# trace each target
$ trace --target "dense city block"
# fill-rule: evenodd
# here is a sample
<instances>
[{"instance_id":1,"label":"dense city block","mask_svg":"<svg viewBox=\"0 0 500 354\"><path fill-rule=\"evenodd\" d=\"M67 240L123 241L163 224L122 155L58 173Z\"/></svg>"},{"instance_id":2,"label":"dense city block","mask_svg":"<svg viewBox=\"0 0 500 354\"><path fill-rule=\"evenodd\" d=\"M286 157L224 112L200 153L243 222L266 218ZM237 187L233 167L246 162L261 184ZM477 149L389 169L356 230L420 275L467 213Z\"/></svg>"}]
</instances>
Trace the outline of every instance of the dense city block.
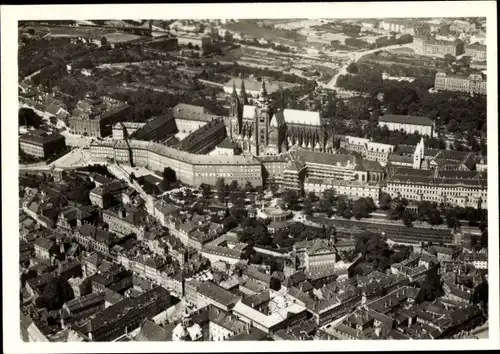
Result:
<instances>
[{"instance_id":1,"label":"dense city block","mask_svg":"<svg viewBox=\"0 0 500 354\"><path fill-rule=\"evenodd\" d=\"M431 19L133 20L100 20L19 22L19 248L21 335L26 342L195 341L243 341L484 338L488 336L488 212L485 18L435 18Z\"/></svg>"}]
</instances>

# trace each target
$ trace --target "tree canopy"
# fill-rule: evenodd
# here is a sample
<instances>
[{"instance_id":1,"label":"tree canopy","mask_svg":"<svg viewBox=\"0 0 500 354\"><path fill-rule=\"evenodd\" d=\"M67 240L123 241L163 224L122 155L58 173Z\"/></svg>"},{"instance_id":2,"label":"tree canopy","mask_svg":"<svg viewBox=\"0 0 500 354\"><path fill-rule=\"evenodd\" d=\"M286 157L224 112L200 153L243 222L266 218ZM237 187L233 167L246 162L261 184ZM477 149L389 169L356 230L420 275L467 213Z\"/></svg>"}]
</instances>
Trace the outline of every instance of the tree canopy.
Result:
<instances>
[{"instance_id":1,"label":"tree canopy","mask_svg":"<svg viewBox=\"0 0 500 354\"><path fill-rule=\"evenodd\" d=\"M33 109L23 107L18 110L18 121L20 126L33 127L38 128L42 123L42 118L37 114L33 111Z\"/></svg>"},{"instance_id":2,"label":"tree canopy","mask_svg":"<svg viewBox=\"0 0 500 354\"><path fill-rule=\"evenodd\" d=\"M73 290L65 280L60 277L58 277L48 283L43 289L41 297L37 304L42 307L46 307L49 311L52 310L57 310L61 308L63 304L73 299L74 297Z\"/></svg>"}]
</instances>

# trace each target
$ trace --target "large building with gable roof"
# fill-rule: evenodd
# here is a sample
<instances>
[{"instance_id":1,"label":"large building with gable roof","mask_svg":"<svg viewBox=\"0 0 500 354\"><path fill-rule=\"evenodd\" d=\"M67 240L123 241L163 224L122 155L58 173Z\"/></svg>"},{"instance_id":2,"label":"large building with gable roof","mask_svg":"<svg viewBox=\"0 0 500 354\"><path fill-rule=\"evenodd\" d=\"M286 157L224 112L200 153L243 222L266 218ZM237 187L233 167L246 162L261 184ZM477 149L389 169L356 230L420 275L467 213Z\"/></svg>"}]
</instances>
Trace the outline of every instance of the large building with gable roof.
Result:
<instances>
[{"instance_id":1,"label":"large building with gable roof","mask_svg":"<svg viewBox=\"0 0 500 354\"><path fill-rule=\"evenodd\" d=\"M318 151L326 151L327 147L323 132L323 124L319 112L280 108L275 108L270 99L266 82L263 80L258 98L253 100L254 104L249 104L249 96L254 97L254 94L246 94L245 81L241 80L241 89L237 89L236 82L233 82L233 91L231 97L230 113L231 119L230 137L242 147L243 153L251 154L255 156L274 155L287 151L292 147L296 146Z\"/></svg>"}]
</instances>

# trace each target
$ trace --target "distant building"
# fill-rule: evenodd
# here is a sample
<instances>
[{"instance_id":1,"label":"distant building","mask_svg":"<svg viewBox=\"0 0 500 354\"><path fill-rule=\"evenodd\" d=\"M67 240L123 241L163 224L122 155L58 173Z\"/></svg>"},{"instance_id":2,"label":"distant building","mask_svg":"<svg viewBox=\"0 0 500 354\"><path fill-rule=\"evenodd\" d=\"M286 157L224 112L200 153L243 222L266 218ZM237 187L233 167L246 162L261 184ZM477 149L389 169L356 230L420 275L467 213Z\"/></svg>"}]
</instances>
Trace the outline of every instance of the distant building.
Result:
<instances>
[{"instance_id":1,"label":"distant building","mask_svg":"<svg viewBox=\"0 0 500 354\"><path fill-rule=\"evenodd\" d=\"M210 282L201 282L197 287L197 302L196 304L197 308L201 308L210 305L214 306L222 310L227 311L231 310L234 306L239 300L239 297L224 289L218 285L214 283Z\"/></svg>"},{"instance_id":2,"label":"distant building","mask_svg":"<svg viewBox=\"0 0 500 354\"><path fill-rule=\"evenodd\" d=\"M62 328L67 328L79 323L85 320L91 316L105 309L105 296L104 291L100 293L92 293L76 299L70 301L64 304L62 310L61 318Z\"/></svg>"},{"instance_id":3,"label":"distant building","mask_svg":"<svg viewBox=\"0 0 500 354\"><path fill-rule=\"evenodd\" d=\"M468 45L465 51L466 55L471 57L473 60L480 61L486 61L487 57L487 49L486 45L483 45L477 42L474 43L469 45Z\"/></svg>"},{"instance_id":4,"label":"distant building","mask_svg":"<svg viewBox=\"0 0 500 354\"><path fill-rule=\"evenodd\" d=\"M133 139L148 141L161 141L166 139L172 136L178 132L175 122L174 117L171 111L158 117L153 117L144 125L130 134L130 138Z\"/></svg>"},{"instance_id":5,"label":"distant building","mask_svg":"<svg viewBox=\"0 0 500 354\"><path fill-rule=\"evenodd\" d=\"M370 161L354 157L349 155L333 154L297 149L295 155L299 159L304 163L305 172L307 177L326 179L337 179L349 181L372 182L380 182L383 178L383 170L380 164L376 161Z\"/></svg>"},{"instance_id":6,"label":"distant building","mask_svg":"<svg viewBox=\"0 0 500 354\"><path fill-rule=\"evenodd\" d=\"M481 45L485 45L486 43L486 37L485 33L476 33L470 37L470 43L478 43Z\"/></svg>"},{"instance_id":7,"label":"distant building","mask_svg":"<svg viewBox=\"0 0 500 354\"><path fill-rule=\"evenodd\" d=\"M439 91L445 91L462 92L467 93L473 95L487 95L487 79L485 74L479 73L471 74L467 76L460 75L454 74L448 74L444 72L437 72L435 79L435 84L434 88Z\"/></svg>"},{"instance_id":8,"label":"distant building","mask_svg":"<svg viewBox=\"0 0 500 354\"><path fill-rule=\"evenodd\" d=\"M474 179L470 180L464 179L445 178L423 177L395 174L388 179L382 190L391 195L392 198L398 197L405 198L410 201L418 201L425 200L439 204L443 203L447 205L476 208L479 206L484 209L487 209L487 181L483 179Z\"/></svg>"},{"instance_id":9,"label":"distant building","mask_svg":"<svg viewBox=\"0 0 500 354\"><path fill-rule=\"evenodd\" d=\"M361 22L362 29L367 30L371 30L377 28L379 24L379 21L377 20L366 19Z\"/></svg>"},{"instance_id":10,"label":"distant building","mask_svg":"<svg viewBox=\"0 0 500 354\"><path fill-rule=\"evenodd\" d=\"M92 204L104 209L108 208L114 201L118 202L121 198L121 193L127 189L127 184L120 181L114 181L114 182L98 187L94 188L90 193L89 198Z\"/></svg>"},{"instance_id":11,"label":"distant building","mask_svg":"<svg viewBox=\"0 0 500 354\"><path fill-rule=\"evenodd\" d=\"M210 260L212 264L218 261L222 261L232 265L237 263L241 260L241 256L248 246L246 243L239 243L237 237L228 234L224 234L209 243L204 245L201 251L204 257Z\"/></svg>"},{"instance_id":12,"label":"distant building","mask_svg":"<svg viewBox=\"0 0 500 354\"><path fill-rule=\"evenodd\" d=\"M237 95L242 95L242 91L247 94L252 98L258 98L261 92L262 82L254 79L247 78L243 79L244 78L235 77L230 80L224 84L224 92L228 94L233 94L233 87L235 87ZM280 88L278 83L266 81L266 89L268 94L272 94L275 92L279 91Z\"/></svg>"},{"instance_id":13,"label":"distant building","mask_svg":"<svg viewBox=\"0 0 500 354\"><path fill-rule=\"evenodd\" d=\"M345 136L345 138L341 141L340 145L341 149L342 147L349 151L356 152L367 158L367 160L376 161L380 162L384 166L387 162L388 157L394 150L394 146L389 144L384 144L373 142L368 139L360 138L359 137Z\"/></svg>"},{"instance_id":14,"label":"distant building","mask_svg":"<svg viewBox=\"0 0 500 354\"><path fill-rule=\"evenodd\" d=\"M408 134L412 134L417 132L421 135L427 135L434 138L435 130L435 124L430 118L424 117L412 116L408 116L392 114L386 114L383 116L379 117L379 126L382 127L386 126L390 131L395 131L404 130Z\"/></svg>"},{"instance_id":15,"label":"distant building","mask_svg":"<svg viewBox=\"0 0 500 354\"><path fill-rule=\"evenodd\" d=\"M112 127L116 122L127 120L130 110L129 105L107 97L98 97L93 94L88 94L86 98L78 103L76 108L73 110L72 115L69 119L69 127L71 133L76 134L93 137L103 137L112 134Z\"/></svg>"},{"instance_id":16,"label":"distant building","mask_svg":"<svg viewBox=\"0 0 500 354\"><path fill-rule=\"evenodd\" d=\"M464 263L473 265L476 269L488 269L488 255L485 253L479 253L475 252L473 253L463 253L463 254L459 256L460 261L463 261Z\"/></svg>"},{"instance_id":17,"label":"distant building","mask_svg":"<svg viewBox=\"0 0 500 354\"><path fill-rule=\"evenodd\" d=\"M226 155L228 156L235 155L236 150L237 146L236 144L227 139L226 139L216 146L212 153L215 155Z\"/></svg>"},{"instance_id":18,"label":"distant building","mask_svg":"<svg viewBox=\"0 0 500 354\"><path fill-rule=\"evenodd\" d=\"M196 47L203 52L207 52L210 48L210 46L212 43L211 38L206 36L181 35L180 35L178 36L177 37L177 42L179 46L183 45L184 46L190 46L190 44L193 48L197 48Z\"/></svg>"},{"instance_id":19,"label":"distant building","mask_svg":"<svg viewBox=\"0 0 500 354\"><path fill-rule=\"evenodd\" d=\"M410 21L393 19L387 19L389 20L384 20L380 22L378 27L387 31L406 34L415 35L415 30L413 25Z\"/></svg>"},{"instance_id":20,"label":"distant building","mask_svg":"<svg viewBox=\"0 0 500 354\"><path fill-rule=\"evenodd\" d=\"M233 313L237 315L242 321L250 324L262 331L266 333L271 334L281 329L284 329L305 321L307 316L307 311L306 307L297 303L293 302L278 294L271 293L259 303L253 303L244 299L237 302L233 309Z\"/></svg>"},{"instance_id":21,"label":"distant building","mask_svg":"<svg viewBox=\"0 0 500 354\"><path fill-rule=\"evenodd\" d=\"M464 42L460 40L451 41L437 40L433 38L429 38L421 36L415 36L413 39L413 45L415 49L418 54L429 55L444 57L444 55L449 54L455 57L465 53Z\"/></svg>"},{"instance_id":22,"label":"distant building","mask_svg":"<svg viewBox=\"0 0 500 354\"><path fill-rule=\"evenodd\" d=\"M483 156L482 156L478 158L476 165L476 170L480 172L484 172L487 171L487 158Z\"/></svg>"},{"instance_id":23,"label":"distant building","mask_svg":"<svg viewBox=\"0 0 500 354\"><path fill-rule=\"evenodd\" d=\"M185 104L180 103L172 109L173 114L179 133L189 134L203 126L214 119L214 116L209 114L204 107Z\"/></svg>"},{"instance_id":24,"label":"distant building","mask_svg":"<svg viewBox=\"0 0 500 354\"><path fill-rule=\"evenodd\" d=\"M208 153L225 140L227 136L227 131L224 122L220 117L211 121L205 125L194 131L183 139L174 148L191 153L203 155Z\"/></svg>"},{"instance_id":25,"label":"distant building","mask_svg":"<svg viewBox=\"0 0 500 354\"><path fill-rule=\"evenodd\" d=\"M88 250L101 252L105 254L109 253L110 246L113 241L113 235L107 231L100 228L87 223L81 225L75 234L78 243Z\"/></svg>"},{"instance_id":26,"label":"distant building","mask_svg":"<svg viewBox=\"0 0 500 354\"><path fill-rule=\"evenodd\" d=\"M378 200L380 193L380 185L373 183L365 183L354 181L347 181L335 179L319 179L306 177L304 184L304 191L307 193L312 192L318 195L322 195L324 191L329 190L333 191L334 195L345 196L353 200L361 198L371 198L374 200Z\"/></svg>"},{"instance_id":27,"label":"distant building","mask_svg":"<svg viewBox=\"0 0 500 354\"><path fill-rule=\"evenodd\" d=\"M120 206L115 208L104 210L102 214L103 221L107 223L110 231L121 235L126 236L132 233L136 234L139 239L144 232L143 224L147 219L147 213L143 210L131 206L121 207Z\"/></svg>"},{"instance_id":28,"label":"distant building","mask_svg":"<svg viewBox=\"0 0 500 354\"><path fill-rule=\"evenodd\" d=\"M167 166L174 169L178 179L184 183L197 186L203 183L214 185L219 178L224 178L228 180L234 180L243 185L249 181L255 186L262 185L262 166L255 158L248 156L221 156L198 155L175 149L161 144L134 140L130 140L125 144L121 141L103 141L93 141L90 148L93 161L106 161L110 159L129 164L133 163L137 166L147 166L150 170L162 171Z\"/></svg>"},{"instance_id":29,"label":"distant building","mask_svg":"<svg viewBox=\"0 0 500 354\"><path fill-rule=\"evenodd\" d=\"M312 272L334 268L334 266L337 260L337 252L332 241L328 240L316 239L317 240L299 242L295 244L295 248L291 256L292 258L297 257L304 260L305 272Z\"/></svg>"},{"instance_id":30,"label":"distant building","mask_svg":"<svg viewBox=\"0 0 500 354\"><path fill-rule=\"evenodd\" d=\"M55 249L55 243L45 238L37 238L34 243L35 257L42 260L50 260L53 253Z\"/></svg>"},{"instance_id":31,"label":"distant building","mask_svg":"<svg viewBox=\"0 0 500 354\"><path fill-rule=\"evenodd\" d=\"M120 140L121 140L132 135L134 132L143 127L147 123L139 122L119 122L112 126L112 135L113 139Z\"/></svg>"},{"instance_id":32,"label":"distant building","mask_svg":"<svg viewBox=\"0 0 500 354\"><path fill-rule=\"evenodd\" d=\"M20 144L20 149L25 153L29 155L45 159L51 155L62 151L66 148L65 137L58 133L45 131L45 130L39 129L19 137Z\"/></svg>"},{"instance_id":33,"label":"distant building","mask_svg":"<svg viewBox=\"0 0 500 354\"><path fill-rule=\"evenodd\" d=\"M462 32L470 32L475 30L476 28L476 24L468 21L460 20L454 20L452 24L450 26L450 31L455 32L461 33Z\"/></svg>"},{"instance_id":34,"label":"distant building","mask_svg":"<svg viewBox=\"0 0 500 354\"><path fill-rule=\"evenodd\" d=\"M111 341L119 337L140 327L142 321L150 317L153 317L170 307L171 303L170 295L168 291L161 287L157 287L152 290L146 292L135 298L127 298L113 305L98 313L85 324L77 329L88 336L91 340L96 342Z\"/></svg>"}]
</instances>

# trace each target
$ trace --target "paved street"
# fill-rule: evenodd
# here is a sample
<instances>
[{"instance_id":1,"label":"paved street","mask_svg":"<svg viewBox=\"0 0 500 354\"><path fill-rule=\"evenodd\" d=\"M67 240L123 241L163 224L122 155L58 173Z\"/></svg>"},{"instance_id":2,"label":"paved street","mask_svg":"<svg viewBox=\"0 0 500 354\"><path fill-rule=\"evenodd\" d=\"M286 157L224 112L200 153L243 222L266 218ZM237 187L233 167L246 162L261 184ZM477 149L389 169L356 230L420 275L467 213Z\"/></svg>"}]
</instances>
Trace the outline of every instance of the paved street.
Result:
<instances>
[{"instance_id":1,"label":"paved street","mask_svg":"<svg viewBox=\"0 0 500 354\"><path fill-rule=\"evenodd\" d=\"M347 75L347 68L350 64L358 62L363 56L374 53L378 51L384 51L396 48L402 48L408 46L404 44L403 45L399 44L385 47L377 48L365 51L359 52L355 52L350 54L350 59L339 71L325 87L334 90L336 86L337 81L340 75Z\"/></svg>"}]
</instances>

